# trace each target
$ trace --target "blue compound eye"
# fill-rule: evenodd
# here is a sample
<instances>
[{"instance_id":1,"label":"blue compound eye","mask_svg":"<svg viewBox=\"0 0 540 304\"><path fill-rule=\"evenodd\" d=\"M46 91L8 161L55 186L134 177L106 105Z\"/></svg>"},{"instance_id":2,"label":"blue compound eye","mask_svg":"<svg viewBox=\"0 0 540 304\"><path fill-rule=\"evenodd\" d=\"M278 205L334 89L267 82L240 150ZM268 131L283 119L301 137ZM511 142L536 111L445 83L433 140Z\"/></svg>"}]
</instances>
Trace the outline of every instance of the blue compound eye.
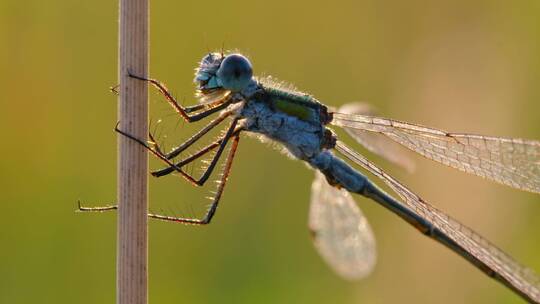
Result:
<instances>
[{"instance_id":1,"label":"blue compound eye","mask_svg":"<svg viewBox=\"0 0 540 304\"><path fill-rule=\"evenodd\" d=\"M240 91L246 88L253 76L253 72L251 64L247 58L239 54L231 54L226 57L222 62L217 72L218 80L221 84L223 88L236 92Z\"/></svg>"}]
</instances>

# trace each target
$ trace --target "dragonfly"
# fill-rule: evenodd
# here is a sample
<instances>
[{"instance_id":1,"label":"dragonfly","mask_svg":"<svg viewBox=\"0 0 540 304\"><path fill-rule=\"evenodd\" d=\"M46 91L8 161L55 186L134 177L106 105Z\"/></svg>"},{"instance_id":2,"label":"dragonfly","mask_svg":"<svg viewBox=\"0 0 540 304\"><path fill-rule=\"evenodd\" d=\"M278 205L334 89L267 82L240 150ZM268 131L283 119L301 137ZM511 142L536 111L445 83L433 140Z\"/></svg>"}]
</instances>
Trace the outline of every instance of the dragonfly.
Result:
<instances>
[{"instance_id":1,"label":"dragonfly","mask_svg":"<svg viewBox=\"0 0 540 304\"><path fill-rule=\"evenodd\" d=\"M375 239L368 222L350 194L358 194L374 201L395 214L426 236L440 243L459 255L490 277L498 281L529 302L540 303L540 279L534 271L522 265L473 230L436 208L372 162L340 140L330 127L340 127L366 149L406 168L411 168L411 163L407 158L399 156L389 143L399 144L435 162L521 190L540 194L540 141L486 136L448 132L416 124L375 116L360 104L349 104L335 110L323 104L313 97L271 77L254 77L251 61L242 54L224 51L208 53L200 62L195 74L197 104L185 107L179 104L162 82L132 73L130 77L147 82L155 87L183 120L192 123L217 115L199 131L169 152L164 152L151 133L148 140L137 138L116 127L116 131L139 143L165 164L163 168L150 173L158 178L175 172L196 186L202 186L210 177L222 155L226 153L222 174L210 206L203 218L187 218L150 213L150 218L196 225L208 225L215 215L229 176L242 133L255 133L263 139L279 143L286 154L309 165L316 173L311 189L311 200L309 214L309 227L316 249L335 272L346 279L356 279L368 276L377 261ZM225 120L229 123L222 135L201 149L179 160L180 154ZM211 152L213 156L207 167L199 177L187 173L183 167ZM358 166L381 180L398 198L387 193L356 168ZM100 211L118 208L117 206L99 207L78 207L82 211Z\"/></svg>"}]
</instances>

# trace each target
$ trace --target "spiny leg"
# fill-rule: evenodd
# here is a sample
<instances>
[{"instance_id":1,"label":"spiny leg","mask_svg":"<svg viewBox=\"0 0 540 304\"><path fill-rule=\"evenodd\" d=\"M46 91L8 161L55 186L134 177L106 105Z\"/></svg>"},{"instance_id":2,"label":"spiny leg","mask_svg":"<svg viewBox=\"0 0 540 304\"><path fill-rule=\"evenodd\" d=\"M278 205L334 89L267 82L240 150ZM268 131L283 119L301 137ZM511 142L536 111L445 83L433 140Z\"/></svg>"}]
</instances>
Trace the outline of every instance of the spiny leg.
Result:
<instances>
[{"instance_id":1,"label":"spiny leg","mask_svg":"<svg viewBox=\"0 0 540 304\"><path fill-rule=\"evenodd\" d=\"M110 92L114 93L115 95L119 95L118 88L119 88L119 84L116 85L109 88Z\"/></svg>"},{"instance_id":2,"label":"spiny leg","mask_svg":"<svg viewBox=\"0 0 540 304\"><path fill-rule=\"evenodd\" d=\"M148 214L149 217L165 221L169 221L189 224L198 225L205 225L210 223L217 210L219 202L223 193L228 177L230 173L235 154L238 146L239 140L240 139L239 134L233 135L233 140L232 145L227 158L221 179L219 181L219 185L216 193L213 198L212 203L206 214L202 219L188 218L184 218L154 214Z\"/></svg>"},{"instance_id":3,"label":"spiny leg","mask_svg":"<svg viewBox=\"0 0 540 304\"><path fill-rule=\"evenodd\" d=\"M223 137L223 138L216 153L208 166L201 176L196 182L197 186L202 186L208 179L215 168L227 144L229 140L233 135L234 131L235 131L238 120L236 117L231 123L229 128ZM174 165L173 168L178 166Z\"/></svg>"},{"instance_id":4,"label":"spiny leg","mask_svg":"<svg viewBox=\"0 0 540 304\"><path fill-rule=\"evenodd\" d=\"M191 155L175 163L176 166L180 168L188 164L204 155L216 147L220 145L221 139L210 144ZM160 177L175 172L174 167L166 167L166 168L150 172L155 177ZM150 136L151 141L153 141L153 146L156 151L161 151L159 145L157 144L152 136Z\"/></svg>"},{"instance_id":5,"label":"spiny leg","mask_svg":"<svg viewBox=\"0 0 540 304\"><path fill-rule=\"evenodd\" d=\"M238 120L236 117L231 123L229 128L223 137L223 139L218 149L211 162L199 179L196 181L197 185L202 186L208 179L215 168L229 140L233 136L233 132L235 131ZM177 167L176 165L173 166Z\"/></svg>"},{"instance_id":6,"label":"spiny leg","mask_svg":"<svg viewBox=\"0 0 540 304\"><path fill-rule=\"evenodd\" d=\"M113 210L119 209L117 205L111 205L96 207L86 207L82 206L80 199L77 203L78 204L78 208L77 211L82 212L103 212Z\"/></svg>"},{"instance_id":7,"label":"spiny leg","mask_svg":"<svg viewBox=\"0 0 540 304\"><path fill-rule=\"evenodd\" d=\"M179 167L181 167L192 162L197 159L201 157L222 143L225 137L221 137L220 139L203 148L196 152L191 156L175 164ZM118 205L110 205L94 207L88 207L82 206L80 199L78 202L78 207L77 211L82 212L102 212L114 210L118 209ZM171 173L176 170L172 167L167 167L161 171L168 171L162 175ZM242 129L238 127L233 134L234 137L239 134ZM153 145L157 152L162 153L158 145ZM151 140L155 142L154 138L151 135Z\"/></svg>"},{"instance_id":8,"label":"spiny leg","mask_svg":"<svg viewBox=\"0 0 540 304\"><path fill-rule=\"evenodd\" d=\"M221 144L225 137L223 137L216 141L196 152L191 156L187 158L182 160L176 164L179 168L187 164L188 164L204 155L213 149ZM80 199L78 202L78 207L77 211L82 212L102 212L114 210L118 209L118 205L112 205L93 207L86 207L82 206ZM167 167L161 171L167 171L163 175L171 173L175 171L175 169L171 167ZM242 130L241 128L237 128L233 134L233 136L237 136ZM161 151L157 145L155 147L157 152ZM155 139L151 138L152 142Z\"/></svg>"},{"instance_id":9,"label":"spiny leg","mask_svg":"<svg viewBox=\"0 0 540 304\"><path fill-rule=\"evenodd\" d=\"M145 148L155 156L171 166L185 178L193 184L198 185L196 180L192 178L189 174L185 173L182 169L178 167L173 163L166 158L163 154L158 151L154 150L148 143L127 133L123 131L118 128L119 122L118 122L115 128L115 131L135 141L141 145Z\"/></svg>"},{"instance_id":10,"label":"spiny leg","mask_svg":"<svg viewBox=\"0 0 540 304\"><path fill-rule=\"evenodd\" d=\"M197 105L190 107L185 107L181 106L163 84L158 81L159 80L139 76L129 73L128 75L133 78L149 82L150 83L159 90L161 94L165 96L170 105L177 111L182 118L188 122L195 122L223 109L233 103L233 99L228 95L216 101L209 104L201 105ZM190 111L191 112L204 109L204 111L193 115L189 115Z\"/></svg>"},{"instance_id":11,"label":"spiny leg","mask_svg":"<svg viewBox=\"0 0 540 304\"><path fill-rule=\"evenodd\" d=\"M229 116L232 114L232 111L225 111L219 115L219 116L208 124L202 129L196 133L194 135L164 156L168 159L171 159L179 155L183 151L189 147L194 143L200 139L200 138L211 130L218 125Z\"/></svg>"},{"instance_id":12,"label":"spiny leg","mask_svg":"<svg viewBox=\"0 0 540 304\"><path fill-rule=\"evenodd\" d=\"M180 168L188 164L204 155L213 149L221 145L225 139L225 135L217 140L197 151L190 156L175 163L176 166ZM152 171L151 174L155 177L159 177L167 175L176 171L174 167L168 167L163 169ZM233 136L239 134L243 129L242 127L238 127L233 131ZM159 150L159 146L155 143L154 147ZM153 138L150 139L155 142Z\"/></svg>"},{"instance_id":13,"label":"spiny leg","mask_svg":"<svg viewBox=\"0 0 540 304\"><path fill-rule=\"evenodd\" d=\"M222 101L223 100L218 100L214 102L207 104L199 104L191 106L188 106L183 108L185 113L191 113L206 108L215 106L221 103ZM109 90L116 95L119 95L119 89L120 85L118 84L115 85L110 87ZM137 77L129 75L131 77L141 80L146 80L144 79L140 79L143 77ZM173 95L169 93L169 95L171 95L172 96Z\"/></svg>"},{"instance_id":14,"label":"spiny leg","mask_svg":"<svg viewBox=\"0 0 540 304\"><path fill-rule=\"evenodd\" d=\"M154 155L158 158L162 160L194 185L201 186L205 183L214 169L228 141L232 135L236 127L238 120L236 117L232 122L224 137L224 139L221 143L218 150L212 160L208 167L199 179L194 178L179 167L173 163L164 155L155 149L152 148L148 143L129 134L122 131L116 127L115 131L135 141L140 144L148 150Z\"/></svg>"},{"instance_id":15,"label":"spiny leg","mask_svg":"<svg viewBox=\"0 0 540 304\"><path fill-rule=\"evenodd\" d=\"M232 165L239 141L239 133L235 133L233 136L233 142L227 158L221 179L220 178L218 188L212 200L212 203L206 214L202 219L188 218L183 218L163 215L148 213L149 217L165 221L169 221L183 223L197 225L205 225L210 223L215 214L229 175L232 167ZM119 209L117 205L98 207L82 207L80 200L78 203L78 212L102 212Z\"/></svg>"}]
</instances>

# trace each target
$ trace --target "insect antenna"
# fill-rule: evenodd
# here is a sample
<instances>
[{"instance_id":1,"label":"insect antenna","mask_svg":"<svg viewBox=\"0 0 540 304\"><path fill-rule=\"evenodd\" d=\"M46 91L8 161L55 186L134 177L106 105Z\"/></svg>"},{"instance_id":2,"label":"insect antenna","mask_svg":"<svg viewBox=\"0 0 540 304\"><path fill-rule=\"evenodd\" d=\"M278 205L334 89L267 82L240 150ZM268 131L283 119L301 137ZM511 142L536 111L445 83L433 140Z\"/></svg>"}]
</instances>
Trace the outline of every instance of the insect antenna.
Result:
<instances>
[{"instance_id":1,"label":"insect antenna","mask_svg":"<svg viewBox=\"0 0 540 304\"><path fill-rule=\"evenodd\" d=\"M209 46L208 40L208 36L207 32L204 32L203 35L203 44L205 45L206 51L208 54L212 53L212 51Z\"/></svg>"},{"instance_id":2,"label":"insect antenna","mask_svg":"<svg viewBox=\"0 0 540 304\"><path fill-rule=\"evenodd\" d=\"M220 50L221 57L224 57L225 49L225 41L222 41L221 52Z\"/></svg>"}]
</instances>

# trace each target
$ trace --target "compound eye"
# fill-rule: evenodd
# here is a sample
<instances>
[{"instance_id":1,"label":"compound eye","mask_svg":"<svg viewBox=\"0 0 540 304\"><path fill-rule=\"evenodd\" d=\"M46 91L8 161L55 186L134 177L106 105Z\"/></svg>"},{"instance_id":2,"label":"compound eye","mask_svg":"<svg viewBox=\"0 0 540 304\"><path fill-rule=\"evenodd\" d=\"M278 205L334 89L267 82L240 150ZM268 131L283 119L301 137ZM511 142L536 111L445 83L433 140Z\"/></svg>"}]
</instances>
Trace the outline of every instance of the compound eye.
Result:
<instances>
[{"instance_id":1,"label":"compound eye","mask_svg":"<svg viewBox=\"0 0 540 304\"><path fill-rule=\"evenodd\" d=\"M247 58L239 54L231 54L226 57L222 62L217 72L217 75L221 84L223 88L236 92L240 91L247 87L253 76L253 72L251 64Z\"/></svg>"}]
</instances>

